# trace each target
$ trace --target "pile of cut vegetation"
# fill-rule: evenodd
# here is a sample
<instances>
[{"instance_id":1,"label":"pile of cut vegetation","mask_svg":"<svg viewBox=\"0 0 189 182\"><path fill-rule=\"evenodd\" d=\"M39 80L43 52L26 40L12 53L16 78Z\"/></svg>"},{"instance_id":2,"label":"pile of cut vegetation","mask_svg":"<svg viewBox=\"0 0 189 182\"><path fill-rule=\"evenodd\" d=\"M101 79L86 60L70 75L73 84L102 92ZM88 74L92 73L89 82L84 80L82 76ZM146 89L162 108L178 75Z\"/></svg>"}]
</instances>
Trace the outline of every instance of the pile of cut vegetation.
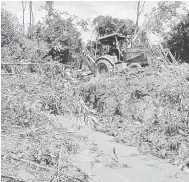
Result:
<instances>
[{"instance_id":1,"label":"pile of cut vegetation","mask_svg":"<svg viewBox=\"0 0 189 182\"><path fill-rule=\"evenodd\" d=\"M45 72L45 74L33 73L17 76L11 75L6 75L2 77L2 102L1 106L2 156L2 164L1 173L3 182L12 181L53 181L90 181L89 176L83 172L77 167L72 165L70 161L73 155L77 153L81 148L80 142L87 145L88 141L85 137L75 133L68 132L56 119L54 115L59 114L65 115L73 114L78 115L78 107L80 104L77 98L68 93L69 88L65 87L66 77L54 69L54 73L52 69Z\"/></svg>"},{"instance_id":2,"label":"pile of cut vegetation","mask_svg":"<svg viewBox=\"0 0 189 182\"><path fill-rule=\"evenodd\" d=\"M94 109L97 111L100 123L96 128L98 130L109 134L115 136L115 140L130 145L137 145L139 150L144 153L150 153L159 157L169 159L175 164L184 167L189 166L189 64L183 64L181 65L172 65L166 66L162 65L130 70L122 73L115 73L111 75L95 78L77 88L78 92L88 106Z\"/></svg>"}]
</instances>

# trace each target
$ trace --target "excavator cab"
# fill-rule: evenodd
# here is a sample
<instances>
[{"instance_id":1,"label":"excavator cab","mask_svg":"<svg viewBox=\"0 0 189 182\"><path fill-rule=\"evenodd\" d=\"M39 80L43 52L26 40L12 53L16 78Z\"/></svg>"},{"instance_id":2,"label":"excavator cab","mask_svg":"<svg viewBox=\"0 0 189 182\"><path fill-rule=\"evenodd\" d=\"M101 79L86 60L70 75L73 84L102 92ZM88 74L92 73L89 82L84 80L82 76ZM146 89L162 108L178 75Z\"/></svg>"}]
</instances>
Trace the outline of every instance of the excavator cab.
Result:
<instances>
[{"instance_id":1,"label":"excavator cab","mask_svg":"<svg viewBox=\"0 0 189 182\"><path fill-rule=\"evenodd\" d=\"M107 55L105 54L112 56L116 56L118 62L123 61L123 57L122 52L120 48L121 42L122 41L128 38L120 34L116 33L113 34L110 34L102 37L98 39L98 40L102 46L102 47L104 46L106 47L106 51L104 53L103 50L101 55Z\"/></svg>"}]
</instances>

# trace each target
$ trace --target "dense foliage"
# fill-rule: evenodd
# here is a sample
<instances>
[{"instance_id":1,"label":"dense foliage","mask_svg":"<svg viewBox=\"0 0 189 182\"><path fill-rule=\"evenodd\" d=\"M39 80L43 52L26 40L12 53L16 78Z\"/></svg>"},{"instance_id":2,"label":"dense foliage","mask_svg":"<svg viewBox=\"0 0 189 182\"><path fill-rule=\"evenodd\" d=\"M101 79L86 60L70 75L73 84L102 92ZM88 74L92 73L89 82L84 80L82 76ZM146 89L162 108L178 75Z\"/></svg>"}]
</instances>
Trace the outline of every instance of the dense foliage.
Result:
<instances>
[{"instance_id":1,"label":"dense foliage","mask_svg":"<svg viewBox=\"0 0 189 182\"><path fill-rule=\"evenodd\" d=\"M41 68L43 69L31 74L16 76L4 75L2 81L2 102L1 106L2 110L1 116L2 142L2 166L1 170L3 182L12 181L51 181L90 181L89 176L83 172L77 167L72 165L71 160L73 155L80 151L81 148L80 143L87 144L87 139L77 133L68 132L62 126L56 115L72 115L77 119L74 124L79 127L81 127L81 122L90 122L86 118L83 121L83 113L87 118L87 112L77 96L72 96L75 94L70 91L70 86L74 83L69 74L65 72L60 63L50 62Z\"/></svg>"},{"instance_id":2,"label":"dense foliage","mask_svg":"<svg viewBox=\"0 0 189 182\"><path fill-rule=\"evenodd\" d=\"M49 12L44 18L43 21L33 25L32 28L30 26L27 33L23 34L22 28L15 17L9 12L6 9L2 8L2 12L1 16L2 22L1 28L2 38L1 42L2 48L2 62L20 62L24 59L24 62L45 62L51 59L56 60L62 63L68 63L76 65L80 59L80 52L82 47L81 34L78 30L78 27L85 29L86 25L86 21L80 19L76 21L76 17L69 16L69 18L63 18L64 13L59 12L53 9L48 10L50 8L45 6L44 8L51 12Z\"/></svg>"},{"instance_id":3,"label":"dense foliage","mask_svg":"<svg viewBox=\"0 0 189 182\"><path fill-rule=\"evenodd\" d=\"M189 52L188 54L189 46L189 12L187 15L183 16L179 23L175 25L172 27L170 32L166 34L166 45L174 52L178 52L176 53L180 54L181 58L184 58L186 62L189 57Z\"/></svg>"},{"instance_id":4,"label":"dense foliage","mask_svg":"<svg viewBox=\"0 0 189 182\"><path fill-rule=\"evenodd\" d=\"M14 16L8 11L4 8L2 8L1 11L1 47L3 47L7 45L11 45L10 44L15 42L19 40L20 36L19 37L20 33L20 29L21 30L19 25L18 22L17 18Z\"/></svg>"},{"instance_id":5,"label":"dense foliage","mask_svg":"<svg viewBox=\"0 0 189 182\"><path fill-rule=\"evenodd\" d=\"M182 2L180 1L162 1L157 3L157 7L152 8L151 12L148 14L144 23L145 30L149 32L151 32L160 35L166 30L166 28L170 27L175 24L175 23L180 17L180 15L178 13L179 8L181 8Z\"/></svg>"},{"instance_id":6,"label":"dense foliage","mask_svg":"<svg viewBox=\"0 0 189 182\"><path fill-rule=\"evenodd\" d=\"M132 20L126 19L127 20L123 19L114 18L110 16L103 16L101 15L95 18L94 17L93 23L95 32L97 36L97 37L106 35L107 34L113 33L117 31L119 28L119 33L124 34L122 35L127 35L132 33L133 32L135 27L134 26L134 22Z\"/></svg>"},{"instance_id":7,"label":"dense foliage","mask_svg":"<svg viewBox=\"0 0 189 182\"><path fill-rule=\"evenodd\" d=\"M53 59L59 60L61 63L65 63L75 61L76 58L79 53L82 46L80 36L81 35L78 31L73 23L74 19L70 18L66 19L63 19L59 13L55 12L50 16L51 17L47 16L45 17L43 22L41 24L40 21L36 27L36 36L38 40L42 40L47 43L48 46L50 51L48 55L51 55Z\"/></svg>"},{"instance_id":8,"label":"dense foliage","mask_svg":"<svg viewBox=\"0 0 189 182\"><path fill-rule=\"evenodd\" d=\"M176 164L188 165L189 143L189 116L188 118L189 101L188 76L189 68L187 64L184 64L179 66L159 67L141 69L107 77L100 78L92 80L79 88L82 96L88 106L90 106L98 111L101 124L97 128L98 131L102 131L114 136L117 141L131 145L137 145L140 151L146 153L150 153L163 158L168 158Z\"/></svg>"},{"instance_id":9,"label":"dense foliage","mask_svg":"<svg viewBox=\"0 0 189 182\"><path fill-rule=\"evenodd\" d=\"M31 62L44 62L43 58L48 52L49 51L47 45L43 40L39 41L35 39L31 40L27 36L23 35L22 29L16 18L9 12L5 9L2 8L2 12L1 17L2 20L1 29L2 36L1 43L2 58L1 61L5 63L9 62L10 63ZM10 68L7 70L11 70Z\"/></svg>"}]
</instances>

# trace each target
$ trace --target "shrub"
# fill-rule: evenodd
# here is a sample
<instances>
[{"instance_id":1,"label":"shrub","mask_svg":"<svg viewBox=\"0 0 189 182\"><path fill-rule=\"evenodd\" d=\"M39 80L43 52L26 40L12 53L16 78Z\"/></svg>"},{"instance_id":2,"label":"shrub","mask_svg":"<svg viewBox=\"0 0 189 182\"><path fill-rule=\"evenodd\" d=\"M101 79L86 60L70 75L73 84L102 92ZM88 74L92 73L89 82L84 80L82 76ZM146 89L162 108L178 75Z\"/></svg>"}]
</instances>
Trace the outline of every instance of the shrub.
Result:
<instances>
[{"instance_id":1,"label":"shrub","mask_svg":"<svg viewBox=\"0 0 189 182\"><path fill-rule=\"evenodd\" d=\"M184 161L188 159L189 141L189 129L188 131L189 118L188 114L189 110L189 87L187 77L189 69L188 64L177 65L179 66L157 67L148 67L133 71L131 69L129 72L116 74L105 77L96 78L85 84L78 87L78 91L88 105L97 110L102 125L96 128L97 130L105 132L114 136L117 141L132 145L137 145L142 152L148 152L163 158L174 159L179 164L184 164Z\"/></svg>"}]
</instances>

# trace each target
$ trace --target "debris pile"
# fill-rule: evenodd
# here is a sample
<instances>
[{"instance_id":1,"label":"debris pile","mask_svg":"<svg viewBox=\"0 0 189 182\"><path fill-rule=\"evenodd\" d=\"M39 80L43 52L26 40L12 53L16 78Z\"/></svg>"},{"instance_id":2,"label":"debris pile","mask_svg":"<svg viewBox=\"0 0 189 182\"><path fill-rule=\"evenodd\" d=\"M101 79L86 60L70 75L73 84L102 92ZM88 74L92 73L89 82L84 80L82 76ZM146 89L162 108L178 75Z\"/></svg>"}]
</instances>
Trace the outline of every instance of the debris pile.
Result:
<instances>
[{"instance_id":1,"label":"debris pile","mask_svg":"<svg viewBox=\"0 0 189 182\"><path fill-rule=\"evenodd\" d=\"M174 164L184 166L189 165L188 158L189 160L189 85L188 78L189 68L188 64L183 64L179 65L168 65L152 66L129 71L122 73L115 73L109 76L92 79L87 83L78 87L78 91L87 105L97 111L100 123L100 125L95 128L99 131L102 131L114 136L116 141L132 145L137 145L140 151L146 153L151 153L162 158L170 159Z\"/></svg>"},{"instance_id":2,"label":"debris pile","mask_svg":"<svg viewBox=\"0 0 189 182\"><path fill-rule=\"evenodd\" d=\"M1 128L2 128L2 166L1 170L3 182L14 181L63 181L90 181L89 176L70 163L72 155L80 151L80 143L84 143L88 140L79 134L66 131L58 121L52 116L59 114L63 114L68 115L72 113L78 116L78 106L81 104L77 98L72 96L68 91L70 89L64 87L63 79L68 80L68 77L62 75L56 71L54 72L46 71L46 74L31 74L16 76L11 76L7 75L3 77L2 82Z\"/></svg>"}]
</instances>

